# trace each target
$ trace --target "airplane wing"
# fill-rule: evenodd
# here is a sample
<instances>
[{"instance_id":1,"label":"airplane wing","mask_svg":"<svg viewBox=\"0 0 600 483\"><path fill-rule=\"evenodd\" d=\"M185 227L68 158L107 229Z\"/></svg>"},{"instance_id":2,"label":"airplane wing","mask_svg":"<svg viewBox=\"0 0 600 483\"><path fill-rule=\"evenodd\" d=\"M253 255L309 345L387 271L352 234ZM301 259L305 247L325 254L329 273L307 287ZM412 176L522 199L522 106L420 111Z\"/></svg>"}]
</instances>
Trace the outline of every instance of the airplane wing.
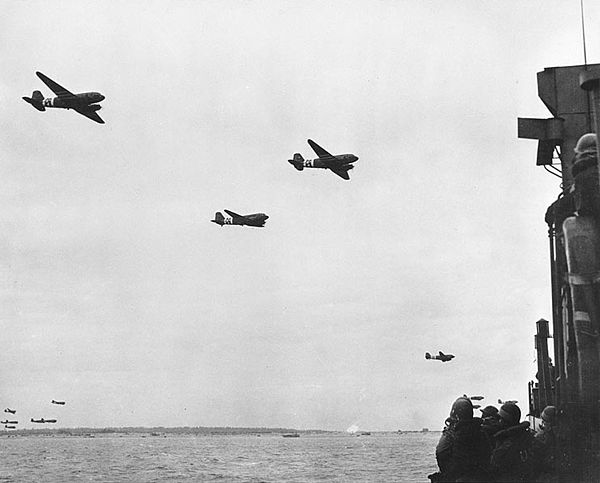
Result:
<instances>
[{"instance_id":1,"label":"airplane wing","mask_svg":"<svg viewBox=\"0 0 600 483\"><path fill-rule=\"evenodd\" d=\"M85 107L76 107L78 108L73 108L75 111L81 114L98 123L104 124L104 122L102 118L94 111Z\"/></svg>"},{"instance_id":2,"label":"airplane wing","mask_svg":"<svg viewBox=\"0 0 600 483\"><path fill-rule=\"evenodd\" d=\"M334 167L329 167L330 170L337 175L346 180L350 179L347 169Z\"/></svg>"},{"instance_id":3,"label":"airplane wing","mask_svg":"<svg viewBox=\"0 0 600 483\"><path fill-rule=\"evenodd\" d=\"M75 95L63 87L40 72L36 72L36 74L56 95L60 98L75 97Z\"/></svg>"},{"instance_id":4,"label":"airplane wing","mask_svg":"<svg viewBox=\"0 0 600 483\"><path fill-rule=\"evenodd\" d=\"M229 210L225 209L224 211L233 218L235 219L236 218L240 219L246 222L247 221L248 221L245 216L241 215L238 214Z\"/></svg>"},{"instance_id":5,"label":"airplane wing","mask_svg":"<svg viewBox=\"0 0 600 483\"><path fill-rule=\"evenodd\" d=\"M308 142L311 147L315 152L319 158L333 158L335 157L321 147L316 143L310 139L308 139Z\"/></svg>"}]
</instances>

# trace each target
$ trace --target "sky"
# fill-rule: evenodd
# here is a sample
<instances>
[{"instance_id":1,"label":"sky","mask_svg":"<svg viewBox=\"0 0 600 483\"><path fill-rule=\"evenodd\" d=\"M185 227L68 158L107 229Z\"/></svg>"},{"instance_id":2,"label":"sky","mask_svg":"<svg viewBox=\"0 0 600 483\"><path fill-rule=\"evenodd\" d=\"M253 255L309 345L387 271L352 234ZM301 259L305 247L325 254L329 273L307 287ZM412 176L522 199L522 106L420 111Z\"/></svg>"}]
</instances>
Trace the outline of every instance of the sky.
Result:
<instances>
[{"instance_id":1,"label":"sky","mask_svg":"<svg viewBox=\"0 0 600 483\"><path fill-rule=\"evenodd\" d=\"M484 405L515 398L527 413L527 382L535 377L534 321L551 317L548 244L544 212L560 191L560 181L535 165L536 142L517 139L517 117L551 117L537 96L536 73L547 67L583 64L579 1L350 1L346 2L286 1L0 1L0 55L4 66L0 82L0 329L0 406L16 409L20 427L31 428L30 417L58 418L57 427L156 426L232 426L382 430L441 429L454 399L463 394L485 396ZM39 113L20 98L40 89L46 98L53 94L35 75L38 70L73 92L97 91L106 96L99 113L107 124L99 125L74 112L55 109ZM355 153L359 158L348 182L322 169L297 171L286 162L297 152L312 159L308 137L333 153ZM265 228L218 226L208 221L222 209L270 215ZM600 5L585 6L588 63L600 62ZM424 360L425 351L455 353L452 363ZM50 405L52 399L66 400L66 406Z\"/></svg>"}]
</instances>

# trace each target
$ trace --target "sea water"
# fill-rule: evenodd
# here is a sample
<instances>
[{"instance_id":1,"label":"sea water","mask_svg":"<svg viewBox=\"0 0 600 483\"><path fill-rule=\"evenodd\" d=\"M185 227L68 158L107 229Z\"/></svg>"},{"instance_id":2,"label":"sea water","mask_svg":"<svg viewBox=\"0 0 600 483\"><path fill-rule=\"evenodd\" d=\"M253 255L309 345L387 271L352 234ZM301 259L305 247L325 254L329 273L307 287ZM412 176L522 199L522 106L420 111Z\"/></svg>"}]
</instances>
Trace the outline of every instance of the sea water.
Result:
<instances>
[{"instance_id":1,"label":"sea water","mask_svg":"<svg viewBox=\"0 0 600 483\"><path fill-rule=\"evenodd\" d=\"M58 482L81 481L127 482L200 481L249 482L371 481L382 482L428 482L427 475L436 471L434 449L440 434L433 433L375 433L358 437L346 433L304 434L297 438L283 438L280 434L246 435L161 435L157 436L124 434L99 435L95 437L69 436L21 436L0 438L0 482Z\"/></svg>"}]
</instances>

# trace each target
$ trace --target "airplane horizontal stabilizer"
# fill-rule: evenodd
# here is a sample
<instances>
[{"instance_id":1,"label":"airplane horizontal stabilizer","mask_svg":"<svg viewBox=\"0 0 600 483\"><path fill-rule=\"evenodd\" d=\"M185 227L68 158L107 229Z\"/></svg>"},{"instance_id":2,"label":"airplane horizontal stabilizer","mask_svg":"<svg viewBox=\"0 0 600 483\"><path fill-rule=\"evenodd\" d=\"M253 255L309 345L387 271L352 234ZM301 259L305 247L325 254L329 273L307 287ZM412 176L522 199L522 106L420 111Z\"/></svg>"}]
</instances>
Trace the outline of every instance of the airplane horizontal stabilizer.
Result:
<instances>
[{"instance_id":1,"label":"airplane horizontal stabilizer","mask_svg":"<svg viewBox=\"0 0 600 483\"><path fill-rule=\"evenodd\" d=\"M293 159L287 161L291 164L299 171L302 171L304 168L304 160L303 156L299 153L295 153L293 157Z\"/></svg>"},{"instance_id":2,"label":"airplane horizontal stabilizer","mask_svg":"<svg viewBox=\"0 0 600 483\"><path fill-rule=\"evenodd\" d=\"M216 212L213 220L209 220L221 226L222 227L225 222L224 219L224 217L221 212Z\"/></svg>"},{"instance_id":3,"label":"airplane horizontal stabilizer","mask_svg":"<svg viewBox=\"0 0 600 483\"><path fill-rule=\"evenodd\" d=\"M45 111L45 107L43 105L43 98L44 100L42 93L38 90L37 90L32 93L32 97L30 98L26 97L22 97L23 101L24 100L40 111Z\"/></svg>"}]
</instances>

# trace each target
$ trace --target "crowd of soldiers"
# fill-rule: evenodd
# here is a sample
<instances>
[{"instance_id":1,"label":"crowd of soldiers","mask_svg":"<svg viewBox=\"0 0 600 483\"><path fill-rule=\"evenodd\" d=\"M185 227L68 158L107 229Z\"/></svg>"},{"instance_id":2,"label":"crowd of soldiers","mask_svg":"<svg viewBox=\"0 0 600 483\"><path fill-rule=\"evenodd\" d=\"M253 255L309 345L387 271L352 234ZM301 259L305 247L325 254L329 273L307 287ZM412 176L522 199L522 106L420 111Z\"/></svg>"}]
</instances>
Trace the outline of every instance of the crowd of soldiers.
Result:
<instances>
[{"instance_id":1,"label":"crowd of soldiers","mask_svg":"<svg viewBox=\"0 0 600 483\"><path fill-rule=\"evenodd\" d=\"M502 405L499 410L493 406L488 406L481 410L481 417L474 417L472 401L466 397L460 397L453 403L450 414L445 423L445 427L436 448L436 455L439 471L428 476L432 483L460 482L520 482L551 481L554 473L554 455L555 437L553 426L557 410L552 406L546 407L542 413L542 421L537 432L532 430L528 421L521 422L521 411L515 403L509 402Z\"/></svg>"}]
</instances>

